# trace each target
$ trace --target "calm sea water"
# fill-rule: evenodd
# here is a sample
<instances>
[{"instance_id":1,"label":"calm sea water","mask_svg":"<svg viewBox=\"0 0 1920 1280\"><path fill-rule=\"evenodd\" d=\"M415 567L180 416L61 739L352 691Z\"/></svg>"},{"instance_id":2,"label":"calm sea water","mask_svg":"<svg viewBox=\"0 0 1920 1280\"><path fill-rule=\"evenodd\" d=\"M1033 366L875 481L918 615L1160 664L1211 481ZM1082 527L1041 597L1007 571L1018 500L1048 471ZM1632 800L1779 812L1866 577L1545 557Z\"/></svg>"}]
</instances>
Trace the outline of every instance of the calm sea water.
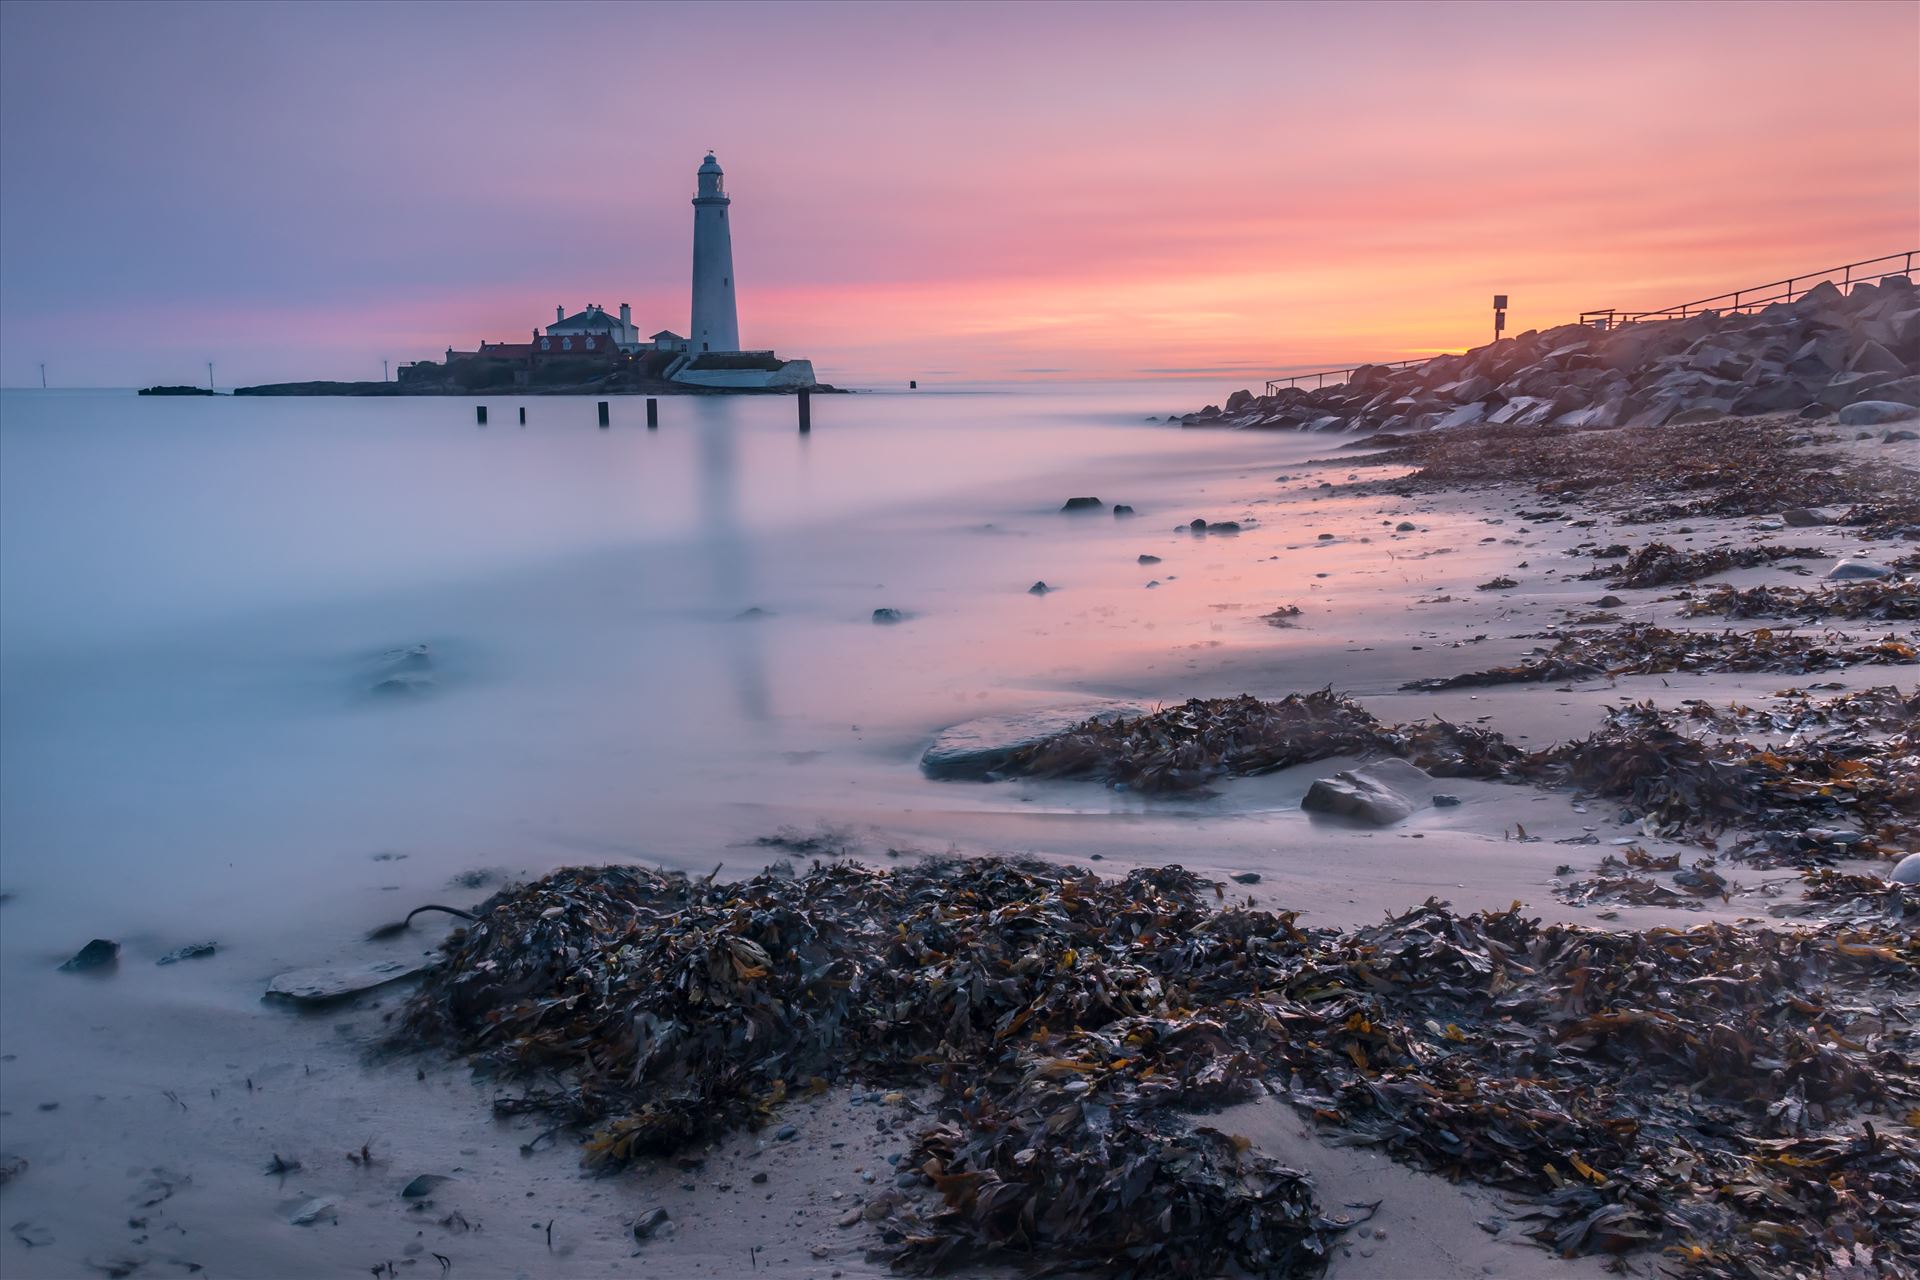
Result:
<instances>
[{"instance_id":1,"label":"calm sea water","mask_svg":"<svg viewBox=\"0 0 1920 1280\"><path fill-rule=\"evenodd\" d=\"M5 952L38 961L91 936L278 935L316 916L379 917L400 898L444 898L455 872L626 856L686 863L819 809L884 814L969 800L919 779L914 763L930 732L967 716L1103 693L1131 697L1172 690L1193 653L1223 644L1284 642L1268 628L1224 625L1219 608L1272 604L1241 575L1224 538L1208 548L1174 526L1247 513L1209 500L1272 479L1276 440L1144 423L1197 400L1190 386L818 398L811 437L797 435L791 399L667 398L659 431L643 429L641 401L615 400L613 429L597 430L590 399L495 399L482 429L468 400L139 399L129 394L7 392L0 405L0 887L9 892ZM382 650L428 644L436 685L421 697L373 695ZM1067 496L1135 504L1139 519L1059 514ZM870 620L881 606L911 615L895 627Z\"/></svg>"}]
</instances>

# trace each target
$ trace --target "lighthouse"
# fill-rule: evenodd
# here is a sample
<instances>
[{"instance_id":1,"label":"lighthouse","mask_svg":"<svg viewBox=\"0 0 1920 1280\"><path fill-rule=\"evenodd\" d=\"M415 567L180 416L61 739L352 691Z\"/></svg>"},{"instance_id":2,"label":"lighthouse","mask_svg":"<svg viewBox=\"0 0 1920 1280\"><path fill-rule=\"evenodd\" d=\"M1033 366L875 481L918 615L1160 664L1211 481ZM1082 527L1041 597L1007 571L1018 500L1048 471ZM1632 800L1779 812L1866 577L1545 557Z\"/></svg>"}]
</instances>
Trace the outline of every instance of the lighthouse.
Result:
<instances>
[{"instance_id":1,"label":"lighthouse","mask_svg":"<svg viewBox=\"0 0 1920 1280\"><path fill-rule=\"evenodd\" d=\"M695 209L690 347L693 353L740 351L739 332L734 288L730 230L727 215L730 199L724 191L723 171L711 151L698 169L697 193L692 202Z\"/></svg>"}]
</instances>

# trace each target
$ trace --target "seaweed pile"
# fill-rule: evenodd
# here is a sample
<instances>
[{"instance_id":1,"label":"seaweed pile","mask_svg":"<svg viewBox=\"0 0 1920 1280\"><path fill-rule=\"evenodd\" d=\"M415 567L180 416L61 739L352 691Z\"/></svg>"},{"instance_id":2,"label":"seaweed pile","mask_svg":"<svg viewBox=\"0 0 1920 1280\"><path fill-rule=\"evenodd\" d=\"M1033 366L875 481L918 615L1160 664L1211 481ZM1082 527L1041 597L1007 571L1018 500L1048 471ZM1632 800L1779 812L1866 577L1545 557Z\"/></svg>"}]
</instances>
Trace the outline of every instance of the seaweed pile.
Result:
<instances>
[{"instance_id":1,"label":"seaweed pile","mask_svg":"<svg viewBox=\"0 0 1920 1280\"><path fill-rule=\"evenodd\" d=\"M1791 547L1769 544L1736 548L1718 547L1703 551L1684 551L1666 543L1653 542L1632 553L1623 563L1597 567L1581 575L1585 579L1611 579L1607 585L1616 588L1648 588L1683 582L1690 582L1734 569L1769 564L1782 559L1821 559L1827 554L1813 547Z\"/></svg>"},{"instance_id":2,"label":"seaweed pile","mask_svg":"<svg viewBox=\"0 0 1920 1280\"><path fill-rule=\"evenodd\" d=\"M1895 924L1920 925L1920 886L1892 882L1877 876L1843 872L1830 868L1810 868L1801 872L1801 886L1805 902L1773 908L1775 914L1823 914L1830 918L1850 917L1856 920L1879 918Z\"/></svg>"},{"instance_id":3,"label":"seaweed pile","mask_svg":"<svg viewBox=\"0 0 1920 1280\"><path fill-rule=\"evenodd\" d=\"M490 899L410 1005L407 1025L530 1085L498 1109L538 1112L587 1131L587 1162L603 1166L674 1151L731 1126L763 1124L795 1092L840 1080L930 1086L940 1101L899 1166L921 1180L918 1200L883 1192L859 1214L878 1228L877 1256L922 1274L983 1257L1119 1277L1318 1274L1341 1223L1316 1209L1308 1177L1181 1113L1271 1090L1343 1142L1378 1146L1401 1160L1533 1197L1526 1233L1565 1254L1665 1246L1679 1271L1708 1280L1785 1280L1846 1257L1891 1268L1920 1251L1920 1144L1903 1128L1920 1102L1920 939L1877 921L1781 930L1709 926L1616 933L1541 924L1518 910L1460 916L1438 901L1352 933L1301 929L1292 915L1214 903L1222 888L1175 866L1134 872L1120 882L1036 863L981 858L875 871L842 862L730 884L628 868L570 869Z\"/></svg>"},{"instance_id":4,"label":"seaweed pile","mask_svg":"<svg viewBox=\"0 0 1920 1280\"><path fill-rule=\"evenodd\" d=\"M1635 622L1607 632L1582 631L1563 634L1553 646L1511 666L1406 682L1401 689L1431 691L1521 682L1587 679L1676 672L1777 672L1803 674L1854 665L1911 663L1920 660L1920 652L1911 641L1893 635L1860 645L1843 636L1812 637L1764 628L1748 631L1699 632L1673 630Z\"/></svg>"},{"instance_id":5,"label":"seaweed pile","mask_svg":"<svg viewBox=\"0 0 1920 1280\"><path fill-rule=\"evenodd\" d=\"M1883 687L1821 700L1795 690L1780 711L1764 713L1737 706L1721 713L1698 701L1672 713L1647 702L1609 709L1595 733L1538 751L1523 751L1496 732L1437 719L1386 725L1349 697L1324 690L1265 703L1251 696L1198 701L1131 718L1092 720L1019 750L997 771L999 775L1097 780L1149 791L1195 791L1223 777L1255 775L1338 755L1386 755L1405 759L1437 776L1568 786L1613 800L1663 834L1711 841L1729 827L1751 830L1733 852L1759 864L1822 865L1844 857L1894 856L1920 844L1920 692ZM1758 745L1742 740L1708 740L1688 730L1703 721L1722 732L1761 729L1795 734L1786 744ZM1803 742L1801 732L1815 726L1828 731Z\"/></svg>"},{"instance_id":6,"label":"seaweed pile","mask_svg":"<svg viewBox=\"0 0 1920 1280\"><path fill-rule=\"evenodd\" d=\"M1853 729L1823 735L1817 740L1759 746L1739 740L1705 741L1680 728L1682 718L1642 702L1608 710L1603 727L1589 736L1534 754L1517 773L1623 801L1629 811L1663 834L1711 836L1734 826L1750 830L1732 849L1733 854L1757 865L1817 866L1847 857L1894 856L1920 848L1920 721L1909 720L1883 738Z\"/></svg>"},{"instance_id":7,"label":"seaweed pile","mask_svg":"<svg viewBox=\"0 0 1920 1280\"><path fill-rule=\"evenodd\" d=\"M1724 584L1688 602L1682 611L1689 616L1717 615L1732 618L1793 618L1817 620L1828 618L1912 621L1920 618L1920 585L1893 578L1841 583L1813 590L1782 586L1758 586L1742 590Z\"/></svg>"},{"instance_id":8,"label":"seaweed pile","mask_svg":"<svg viewBox=\"0 0 1920 1280\"><path fill-rule=\"evenodd\" d=\"M1637 523L1683 518L1768 515L1799 507L1848 506L1839 523L1875 534L1920 534L1920 473L1886 462L1871 464L1848 461L1836 452L1801 447L1808 439L1804 422L1765 417L1667 426L1575 429L1485 425L1375 439L1390 446L1368 460L1417 468L1388 486L1399 493L1486 484L1524 484L1543 496L1580 501Z\"/></svg>"},{"instance_id":9,"label":"seaweed pile","mask_svg":"<svg viewBox=\"0 0 1920 1280\"><path fill-rule=\"evenodd\" d=\"M1719 732L1757 731L1798 734L1813 729L1888 731L1920 721L1920 685L1905 693L1890 684L1818 699L1803 689L1786 689L1772 695L1781 705L1772 709L1759 709L1737 703L1718 709L1702 700L1683 700L1687 718L1705 723Z\"/></svg>"},{"instance_id":10,"label":"seaweed pile","mask_svg":"<svg viewBox=\"0 0 1920 1280\"><path fill-rule=\"evenodd\" d=\"M1192 699L1181 705L1130 718L1094 719L1018 750L996 771L1003 776L1099 780L1130 789L1151 792L1194 791L1226 776L1253 776L1333 756L1384 753L1403 757L1440 776L1499 777L1525 754L1493 733L1436 719L1410 724L1387 726L1349 697L1325 689L1266 702L1248 695L1216 700Z\"/></svg>"}]
</instances>

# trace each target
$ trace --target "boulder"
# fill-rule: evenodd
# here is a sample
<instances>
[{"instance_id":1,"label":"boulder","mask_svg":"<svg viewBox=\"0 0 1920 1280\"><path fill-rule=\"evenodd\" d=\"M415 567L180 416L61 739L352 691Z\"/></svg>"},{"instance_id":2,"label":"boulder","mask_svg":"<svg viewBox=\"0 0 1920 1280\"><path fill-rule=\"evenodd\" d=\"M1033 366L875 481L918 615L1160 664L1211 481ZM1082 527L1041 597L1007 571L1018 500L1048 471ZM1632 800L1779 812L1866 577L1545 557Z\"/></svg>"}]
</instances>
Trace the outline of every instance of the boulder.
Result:
<instances>
[{"instance_id":1,"label":"boulder","mask_svg":"<svg viewBox=\"0 0 1920 1280\"><path fill-rule=\"evenodd\" d=\"M1829 580L1875 579L1890 576L1893 571L1887 567L1870 561L1854 559L1841 559L1823 576Z\"/></svg>"},{"instance_id":2,"label":"boulder","mask_svg":"<svg viewBox=\"0 0 1920 1280\"><path fill-rule=\"evenodd\" d=\"M1920 434L1911 429L1898 429L1883 432L1881 436L1882 443L1900 443L1920 440Z\"/></svg>"},{"instance_id":3,"label":"boulder","mask_svg":"<svg viewBox=\"0 0 1920 1280\"><path fill-rule=\"evenodd\" d=\"M1043 579L1035 582L1028 590L1028 594L1039 596L1047 594L1053 590Z\"/></svg>"},{"instance_id":4,"label":"boulder","mask_svg":"<svg viewBox=\"0 0 1920 1280\"><path fill-rule=\"evenodd\" d=\"M1833 523L1827 515L1815 509L1805 508L1795 508L1781 512L1781 520L1784 526L1798 528L1822 526Z\"/></svg>"},{"instance_id":5,"label":"boulder","mask_svg":"<svg viewBox=\"0 0 1920 1280\"><path fill-rule=\"evenodd\" d=\"M1133 517L1136 514L1135 508L1128 504L1115 504L1112 508L1112 514L1117 518Z\"/></svg>"},{"instance_id":6,"label":"boulder","mask_svg":"<svg viewBox=\"0 0 1920 1280\"><path fill-rule=\"evenodd\" d=\"M1895 380L1894 374L1876 371L1837 373L1816 395L1817 402L1836 409L1860 401L1869 399L1877 388Z\"/></svg>"},{"instance_id":7,"label":"boulder","mask_svg":"<svg viewBox=\"0 0 1920 1280\"><path fill-rule=\"evenodd\" d=\"M156 959L156 965L165 966L174 964L184 960L215 955L218 945L210 941L187 944L172 950Z\"/></svg>"},{"instance_id":8,"label":"boulder","mask_svg":"<svg viewBox=\"0 0 1920 1280\"><path fill-rule=\"evenodd\" d=\"M1901 402L1875 399L1857 401L1839 409L1838 421L1841 425L1858 426L1877 425L1920 417L1920 408Z\"/></svg>"},{"instance_id":9,"label":"boulder","mask_svg":"<svg viewBox=\"0 0 1920 1280\"><path fill-rule=\"evenodd\" d=\"M384 697L416 695L430 692L436 683L431 652L427 644L423 643L386 650L378 656L373 665L371 692Z\"/></svg>"},{"instance_id":10,"label":"boulder","mask_svg":"<svg viewBox=\"0 0 1920 1280\"><path fill-rule=\"evenodd\" d=\"M1318 780L1311 785L1301 804L1304 811L1336 815L1380 827L1401 821L1428 803L1433 793L1432 778L1418 767L1395 758L1377 761Z\"/></svg>"},{"instance_id":11,"label":"boulder","mask_svg":"<svg viewBox=\"0 0 1920 1280\"><path fill-rule=\"evenodd\" d=\"M1060 509L1063 512L1084 512L1104 509L1105 505L1098 497L1069 497Z\"/></svg>"},{"instance_id":12,"label":"boulder","mask_svg":"<svg viewBox=\"0 0 1920 1280\"><path fill-rule=\"evenodd\" d=\"M1482 400L1492 393L1494 386L1490 379L1482 375L1475 375L1436 390L1435 395L1452 400L1455 404L1464 405Z\"/></svg>"},{"instance_id":13,"label":"boulder","mask_svg":"<svg viewBox=\"0 0 1920 1280\"><path fill-rule=\"evenodd\" d=\"M1900 359L1878 342L1869 340L1856 351L1848 364L1848 371L1886 372L1899 376L1907 373L1907 367Z\"/></svg>"},{"instance_id":14,"label":"boulder","mask_svg":"<svg viewBox=\"0 0 1920 1280\"><path fill-rule=\"evenodd\" d=\"M287 972L274 977L265 993L265 999L308 1007L324 1006L421 973L429 966L426 960L405 961L389 960L357 966L324 966Z\"/></svg>"},{"instance_id":15,"label":"boulder","mask_svg":"<svg viewBox=\"0 0 1920 1280\"><path fill-rule=\"evenodd\" d=\"M881 607L873 610L871 617L873 623L881 625L888 625L897 624L906 620L908 615L899 609L888 607Z\"/></svg>"},{"instance_id":16,"label":"boulder","mask_svg":"<svg viewBox=\"0 0 1920 1280\"><path fill-rule=\"evenodd\" d=\"M1920 853L1912 853L1905 856L1894 868L1887 878L1893 883L1909 885L1920 885Z\"/></svg>"},{"instance_id":17,"label":"boulder","mask_svg":"<svg viewBox=\"0 0 1920 1280\"><path fill-rule=\"evenodd\" d=\"M920 764L925 777L937 780L991 780L1014 752L1094 719L1111 720L1141 715L1144 709L1137 705L1113 701L1097 701L979 718L942 730L923 754Z\"/></svg>"},{"instance_id":18,"label":"boulder","mask_svg":"<svg viewBox=\"0 0 1920 1280\"><path fill-rule=\"evenodd\" d=\"M120 950L120 943L110 940L97 938L90 941L72 957L60 965L59 970L67 972L79 972L116 966Z\"/></svg>"},{"instance_id":19,"label":"boulder","mask_svg":"<svg viewBox=\"0 0 1920 1280\"><path fill-rule=\"evenodd\" d=\"M1231 394L1225 404L1225 413L1234 414L1252 402L1254 398L1250 390L1242 389Z\"/></svg>"},{"instance_id":20,"label":"boulder","mask_svg":"<svg viewBox=\"0 0 1920 1280\"><path fill-rule=\"evenodd\" d=\"M1920 375L1910 375L1885 384L1876 389L1875 398L1879 400L1893 401L1906 404L1920 406Z\"/></svg>"}]
</instances>

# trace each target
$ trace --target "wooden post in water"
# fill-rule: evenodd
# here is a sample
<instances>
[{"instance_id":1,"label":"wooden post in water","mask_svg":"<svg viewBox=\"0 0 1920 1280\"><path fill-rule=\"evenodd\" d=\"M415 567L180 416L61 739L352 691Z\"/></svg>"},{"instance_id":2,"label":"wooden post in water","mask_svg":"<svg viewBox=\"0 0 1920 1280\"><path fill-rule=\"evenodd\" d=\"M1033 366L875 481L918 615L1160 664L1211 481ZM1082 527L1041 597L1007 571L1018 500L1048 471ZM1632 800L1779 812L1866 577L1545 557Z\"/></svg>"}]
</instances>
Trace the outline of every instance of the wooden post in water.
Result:
<instances>
[{"instance_id":1,"label":"wooden post in water","mask_svg":"<svg viewBox=\"0 0 1920 1280\"><path fill-rule=\"evenodd\" d=\"M798 431L803 434L810 433L811 426L810 415L810 391L802 389L798 393Z\"/></svg>"},{"instance_id":2,"label":"wooden post in water","mask_svg":"<svg viewBox=\"0 0 1920 1280\"><path fill-rule=\"evenodd\" d=\"M658 429L658 404L657 399L649 397L646 401L646 425L648 429Z\"/></svg>"},{"instance_id":3,"label":"wooden post in water","mask_svg":"<svg viewBox=\"0 0 1920 1280\"><path fill-rule=\"evenodd\" d=\"M520 425L525 426L527 409L523 406L518 409L518 420Z\"/></svg>"},{"instance_id":4,"label":"wooden post in water","mask_svg":"<svg viewBox=\"0 0 1920 1280\"><path fill-rule=\"evenodd\" d=\"M601 428L608 428L610 424L610 410L608 401L599 401L598 406L598 423Z\"/></svg>"},{"instance_id":5,"label":"wooden post in water","mask_svg":"<svg viewBox=\"0 0 1920 1280\"><path fill-rule=\"evenodd\" d=\"M487 425L488 419L488 411L486 406L482 405L478 405L475 410L476 414L476 421L477 425Z\"/></svg>"}]
</instances>

